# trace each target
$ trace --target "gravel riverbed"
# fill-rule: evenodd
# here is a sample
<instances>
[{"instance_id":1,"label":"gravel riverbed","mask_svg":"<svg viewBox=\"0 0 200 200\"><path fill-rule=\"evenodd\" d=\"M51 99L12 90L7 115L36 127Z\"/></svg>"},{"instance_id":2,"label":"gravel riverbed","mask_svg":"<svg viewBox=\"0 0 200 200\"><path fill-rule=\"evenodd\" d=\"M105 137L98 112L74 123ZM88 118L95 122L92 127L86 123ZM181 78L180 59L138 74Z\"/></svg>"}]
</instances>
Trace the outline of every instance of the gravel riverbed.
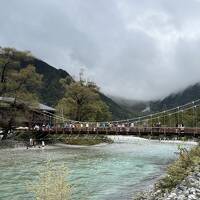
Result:
<instances>
[{"instance_id":1,"label":"gravel riverbed","mask_svg":"<svg viewBox=\"0 0 200 200\"><path fill-rule=\"evenodd\" d=\"M197 167L196 167L193 173L192 173L188 176L179 184L170 192L166 192L164 193L159 189L155 189L149 192L143 194L138 198L136 199L145 200L199 200L200 198L200 166L199 166Z\"/></svg>"}]
</instances>

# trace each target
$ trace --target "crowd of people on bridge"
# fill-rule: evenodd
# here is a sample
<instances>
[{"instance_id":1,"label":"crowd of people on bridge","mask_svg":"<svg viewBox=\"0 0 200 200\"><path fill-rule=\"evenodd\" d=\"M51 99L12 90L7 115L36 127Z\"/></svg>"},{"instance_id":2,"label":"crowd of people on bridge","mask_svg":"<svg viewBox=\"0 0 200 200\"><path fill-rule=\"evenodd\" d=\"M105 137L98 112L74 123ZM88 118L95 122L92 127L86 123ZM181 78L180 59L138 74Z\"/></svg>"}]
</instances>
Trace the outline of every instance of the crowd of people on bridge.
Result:
<instances>
[{"instance_id":1,"label":"crowd of people on bridge","mask_svg":"<svg viewBox=\"0 0 200 200\"><path fill-rule=\"evenodd\" d=\"M166 126L164 123L163 126L159 120L157 123L150 124L146 121L140 122L141 123L133 122L86 122L79 122L67 121L69 122L54 124L53 125L47 124L35 124L33 128L33 130L38 131L62 130L72 130L70 131L77 130L89 130L96 131L104 129L102 130L127 131L136 130L145 129L143 130L149 129L153 129L154 131L158 131L162 129L162 128L166 128ZM181 132L183 133L185 128L183 123L178 124L177 122L175 129L176 128L177 133Z\"/></svg>"},{"instance_id":2,"label":"crowd of people on bridge","mask_svg":"<svg viewBox=\"0 0 200 200\"><path fill-rule=\"evenodd\" d=\"M135 124L133 123L114 123L104 122L100 123L100 122L95 123L91 123L87 122L86 123L76 122L67 122L65 123L59 123L55 125L45 124L35 124L33 128L33 129L37 131L41 130L58 129L91 129L95 130L97 129L120 128L124 129L127 128L131 128L135 127Z\"/></svg>"},{"instance_id":3,"label":"crowd of people on bridge","mask_svg":"<svg viewBox=\"0 0 200 200\"><path fill-rule=\"evenodd\" d=\"M183 123L179 124L177 122L176 127L176 132L179 132L184 133L185 127Z\"/></svg>"},{"instance_id":4,"label":"crowd of people on bridge","mask_svg":"<svg viewBox=\"0 0 200 200\"><path fill-rule=\"evenodd\" d=\"M125 123L119 122L98 122L94 123L90 122L75 122L69 121L65 123L60 123L52 125L48 124L35 124L33 128L33 130L38 131L46 131L58 129L71 130L94 130L92 131L100 130L104 129L111 130L128 131L132 129L137 129L142 128L146 129L151 127L154 128L158 129L162 127L161 122L156 123L152 125L150 125L146 122L141 123L139 124L135 122L123 122Z\"/></svg>"}]
</instances>

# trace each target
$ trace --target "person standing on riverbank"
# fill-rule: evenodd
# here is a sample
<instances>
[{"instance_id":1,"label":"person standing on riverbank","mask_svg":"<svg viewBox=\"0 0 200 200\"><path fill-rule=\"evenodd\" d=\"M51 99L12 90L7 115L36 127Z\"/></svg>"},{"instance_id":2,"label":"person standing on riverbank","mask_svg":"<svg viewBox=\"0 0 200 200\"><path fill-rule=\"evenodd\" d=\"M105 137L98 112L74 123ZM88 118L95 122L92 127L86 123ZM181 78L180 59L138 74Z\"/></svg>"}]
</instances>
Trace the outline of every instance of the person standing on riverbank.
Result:
<instances>
[{"instance_id":1,"label":"person standing on riverbank","mask_svg":"<svg viewBox=\"0 0 200 200\"><path fill-rule=\"evenodd\" d=\"M43 140L42 142L42 148L46 147L45 146L45 142Z\"/></svg>"},{"instance_id":2,"label":"person standing on riverbank","mask_svg":"<svg viewBox=\"0 0 200 200\"><path fill-rule=\"evenodd\" d=\"M33 145L33 139L31 137L29 143L32 148Z\"/></svg>"}]
</instances>

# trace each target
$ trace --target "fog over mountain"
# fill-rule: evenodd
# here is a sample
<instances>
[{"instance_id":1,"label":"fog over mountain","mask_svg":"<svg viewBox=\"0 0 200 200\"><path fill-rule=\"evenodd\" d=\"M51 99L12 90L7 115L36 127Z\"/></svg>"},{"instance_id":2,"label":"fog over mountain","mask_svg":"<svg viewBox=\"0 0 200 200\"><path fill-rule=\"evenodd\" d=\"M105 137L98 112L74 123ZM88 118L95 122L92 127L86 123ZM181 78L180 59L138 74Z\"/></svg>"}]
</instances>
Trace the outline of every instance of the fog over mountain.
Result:
<instances>
[{"instance_id":1,"label":"fog over mountain","mask_svg":"<svg viewBox=\"0 0 200 200\"><path fill-rule=\"evenodd\" d=\"M200 0L139 0L103 0L99 1L89 0L44 0L40 1L28 0L1 0L0 13L0 25L1 29L0 40L0 46L5 46L14 47L21 50L30 50L36 56L46 61L52 65L65 70L72 75L77 73L83 68L90 79L96 82L106 94L139 100L150 100L163 97L175 92L183 89L188 86L200 81L200 58L199 54L200 46Z\"/></svg>"}]
</instances>

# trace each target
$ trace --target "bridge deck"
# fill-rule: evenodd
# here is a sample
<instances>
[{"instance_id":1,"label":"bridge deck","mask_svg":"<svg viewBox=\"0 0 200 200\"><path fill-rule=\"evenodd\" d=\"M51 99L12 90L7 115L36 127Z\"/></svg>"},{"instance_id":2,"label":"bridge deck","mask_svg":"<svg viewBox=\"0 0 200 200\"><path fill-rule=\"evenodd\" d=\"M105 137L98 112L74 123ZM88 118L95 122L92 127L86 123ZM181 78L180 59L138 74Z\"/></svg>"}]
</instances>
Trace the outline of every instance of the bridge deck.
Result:
<instances>
[{"instance_id":1,"label":"bridge deck","mask_svg":"<svg viewBox=\"0 0 200 200\"><path fill-rule=\"evenodd\" d=\"M136 127L132 128L52 128L48 129L44 128L41 130L43 133L50 134L96 134L113 135L117 134L117 135L121 134L122 135L156 135L154 136L161 135L165 136L164 135L168 136L172 135L183 136L192 136L199 137L200 135L200 128L186 128L182 129L169 127L149 127L143 128L145 127L139 128L140 127L134 128Z\"/></svg>"}]
</instances>

